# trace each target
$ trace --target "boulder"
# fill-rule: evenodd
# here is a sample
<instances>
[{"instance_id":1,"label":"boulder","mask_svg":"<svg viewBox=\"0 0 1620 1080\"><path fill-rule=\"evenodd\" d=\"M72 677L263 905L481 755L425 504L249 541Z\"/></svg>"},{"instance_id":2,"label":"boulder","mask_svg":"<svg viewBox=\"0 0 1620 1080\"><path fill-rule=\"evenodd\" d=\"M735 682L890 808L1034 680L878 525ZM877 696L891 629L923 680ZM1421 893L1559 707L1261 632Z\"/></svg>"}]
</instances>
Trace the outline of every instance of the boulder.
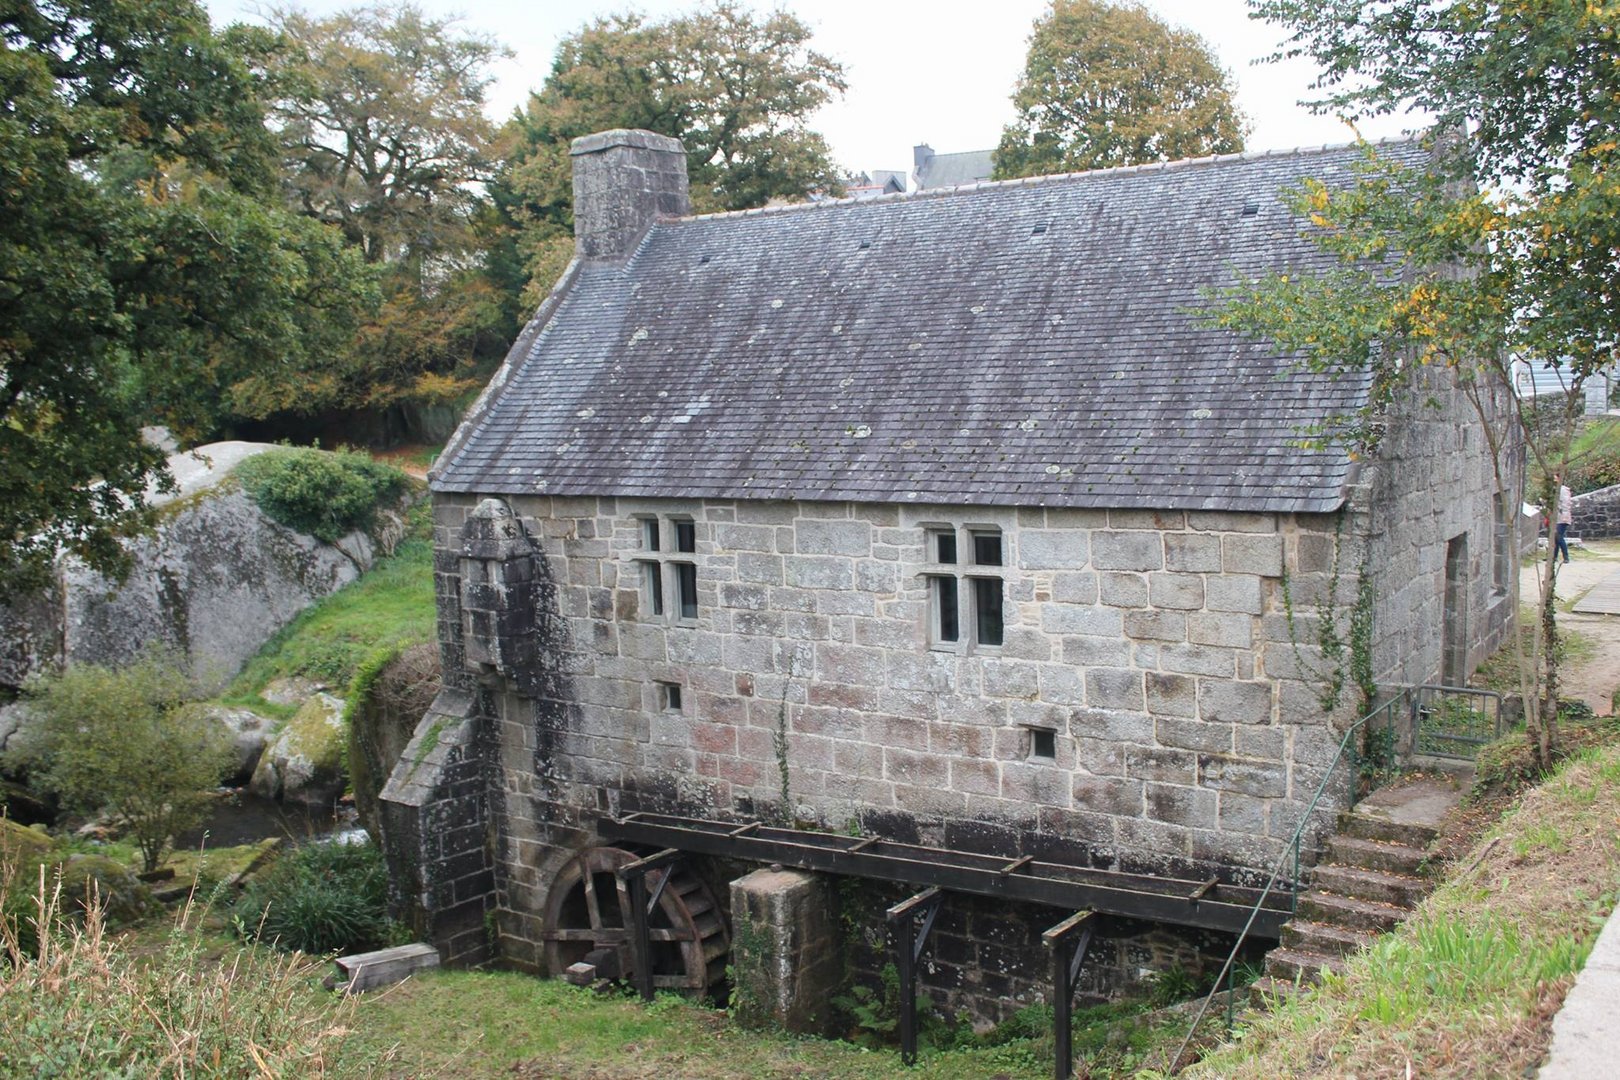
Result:
<instances>
[{"instance_id":1,"label":"boulder","mask_svg":"<svg viewBox=\"0 0 1620 1080\"><path fill-rule=\"evenodd\" d=\"M10 749L15 750L27 739L35 721L35 715L25 702L17 702L0 707L0 755Z\"/></svg>"},{"instance_id":2,"label":"boulder","mask_svg":"<svg viewBox=\"0 0 1620 1080\"><path fill-rule=\"evenodd\" d=\"M316 692L329 689L329 684L299 676L280 676L269 681L259 695L267 702L283 706L299 706Z\"/></svg>"},{"instance_id":3,"label":"boulder","mask_svg":"<svg viewBox=\"0 0 1620 1080\"><path fill-rule=\"evenodd\" d=\"M104 920L109 927L118 927L135 922L159 910L150 888L128 867L106 856L91 854L73 854L59 865L63 909L67 911L83 910L93 898L99 900Z\"/></svg>"},{"instance_id":4,"label":"boulder","mask_svg":"<svg viewBox=\"0 0 1620 1080\"><path fill-rule=\"evenodd\" d=\"M43 859L52 847L52 838L44 831L17 823L0 815L0 856L13 861L19 866L26 865L29 860Z\"/></svg>"},{"instance_id":5,"label":"boulder","mask_svg":"<svg viewBox=\"0 0 1620 1080\"><path fill-rule=\"evenodd\" d=\"M290 719L265 749L248 785L251 792L262 797L294 802L330 811L346 785L346 744L343 721L344 701L325 693L317 693L305 702L296 715Z\"/></svg>"},{"instance_id":6,"label":"boulder","mask_svg":"<svg viewBox=\"0 0 1620 1080\"><path fill-rule=\"evenodd\" d=\"M272 732L274 721L250 709L218 705L202 706L199 721L219 725L227 732L235 755L231 783L246 783L253 775Z\"/></svg>"},{"instance_id":7,"label":"boulder","mask_svg":"<svg viewBox=\"0 0 1620 1080\"><path fill-rule=\"evenodd\" d=\"M0 685L19 686L33 671L64 662L119 664L133 660L149 643L165 643L188 657L194 674L209 686L227 681L267 640L305 608L356 578L373 563L375 544L356 533L330 545L274 522L241 490L228 471L243 459L272 448L269 444L225 442L170 457L169 464L180 491L151 497L163 512L155 534L129 542L135 566L122 586L71 560L63 561L51 590L0 606Z\"/></svg>"}]
</instances>

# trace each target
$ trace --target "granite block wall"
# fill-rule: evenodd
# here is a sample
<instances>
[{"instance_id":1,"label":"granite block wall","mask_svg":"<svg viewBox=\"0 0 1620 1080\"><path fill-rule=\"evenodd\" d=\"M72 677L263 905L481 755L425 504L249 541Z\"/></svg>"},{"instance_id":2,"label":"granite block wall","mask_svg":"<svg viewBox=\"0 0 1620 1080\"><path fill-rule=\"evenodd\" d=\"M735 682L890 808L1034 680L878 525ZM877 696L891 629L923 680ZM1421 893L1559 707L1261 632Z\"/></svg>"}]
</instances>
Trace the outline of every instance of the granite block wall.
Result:
<instances>
[{"instance_id":1,"label":"granite block wall","mask_svg":"<svg viewBox=\"0 0 1620 1080\"><path fill-rule=\"evenodd\" d=\"M1572 500L1572 514L1573 522L1569 531L1571 535L1584 539L1602 539L1620 536L1620 484L1575 496Z\"/></svg>"}]
</instances>

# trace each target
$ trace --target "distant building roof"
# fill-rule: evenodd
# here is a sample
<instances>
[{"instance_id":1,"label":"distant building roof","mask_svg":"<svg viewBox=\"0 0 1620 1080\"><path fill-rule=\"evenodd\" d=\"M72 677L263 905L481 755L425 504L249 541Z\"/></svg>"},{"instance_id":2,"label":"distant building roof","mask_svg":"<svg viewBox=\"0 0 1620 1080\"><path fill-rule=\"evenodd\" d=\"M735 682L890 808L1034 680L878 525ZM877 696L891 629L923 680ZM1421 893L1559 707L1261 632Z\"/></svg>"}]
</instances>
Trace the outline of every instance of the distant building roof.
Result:
<instances>
[{"instance_id":1,"label":"distant building roof","mask_svg":"<svg viewBox=\"0 0 1620 1080\"><path fill-rule=\"evenodd\" d=\"M1304 373L1266 345L1211 327L1196 314L1209 305L1207 291L1265 271L1330 265L1279 196L1306 176L1348 185L1361 150L1343 147L1119 169L916 194L660 221L624 263L580 262L524 334L492 389L446 452L433 480L436 490L573 495L802 499L999 505L1324 512L1341 506L1351 463L1341 447L1301 444L1300 434L1366 401L1365 376ZM1416 143L1384 146L1385 158L1421 162Z\"/></svg>"},{"instance_id":2,"label":"distant building roof","mask_svg":"<svg viewBox=\"0 0 1620 1080\"><path fill-rule=\"evenodd\" d=\"M891 170L875 170L872 174L860 173L849 176L844 179L844 196L848 198L869 198L881 195L905 193L905 173Z\"/></svg>"},{"instance_id":3,"label":"distant building roof","mask_svg":"<svg viewBox=\"0 0 1620 1080\"><path fill-rule=\"evenodd\" d=\"M993 173L993 150L988 150L938 154L925 144L914 147L914 179L919 190L966 185L989 180Z\"/></svg>"}]
</instances>

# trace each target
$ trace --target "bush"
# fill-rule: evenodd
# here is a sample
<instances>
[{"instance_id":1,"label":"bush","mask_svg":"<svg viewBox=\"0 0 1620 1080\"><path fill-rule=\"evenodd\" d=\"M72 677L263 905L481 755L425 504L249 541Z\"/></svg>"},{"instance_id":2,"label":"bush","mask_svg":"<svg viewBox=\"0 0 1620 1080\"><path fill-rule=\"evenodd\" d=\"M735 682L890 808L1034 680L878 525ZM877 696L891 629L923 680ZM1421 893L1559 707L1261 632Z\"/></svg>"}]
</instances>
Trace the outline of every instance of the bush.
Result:
<instances>
[{"instance_id":1,"label":"bush","mask_svg":"<svg viewBox=\"0 0 1620 1080\"><path fill-rule=\"evenodd\" d=\"M402 929L387 916L387 871L380 851L369 842L354 844L318 843L306 845L282 856L262 880L249 885L232 912L232 923L238 934L250 941L263 941L288 950L325 954L369 951L397 943Z\"/></svg>"},{"instance_id":2,"label":"bush","mask_svg":"<svg viewBox=\"0 0 1620 1080\"><path fill-rule=\"evenodd\" d=\"M379 505L396 499L408 489L409 479L403 472L355 451L327 452L309 448L290 448L267 451L245 460L234 470L242 485L266 514L279 523L331 543L354 530L368 530L373 527Z\"/></svg>"},{"instance_id":3,"label":"bush","mask_svg":"<svg viewBox=\"0 0 1620 1080\"><path fill-rule=\"evenodd\" d=\"M194 687L174 656L153 652L123 669L80 664L32 684L28 692L42 720L36 736L18 752L7 755L8 763L26 768L37 785L58 794L69 807L85 814L105 814L138 845L146 871L156 870L172 838L206 819L210 805L209 789L216 787L234 764L234 755L223 728L202 718L191 704Z\"/></svg>"},{"instance_id":4,"label":"bush","mask_svg":"<svg viewBox=\"0 0 1620 1080\"><path fill-rule=\"evenodd\" d=\"M26 915L0 916L0 1073L9 1076L321 1076L343 1036L353 1000L321 1001L309 990L315 966L303 959L275 957L251 948L223 958L210 957L194 927L202 914L188 905L165 947L154 955L130 956L107 937L99 905L92 905L81 924L61 916L63 892L48 887L32 896ZM48 928L45 948L25 949L21 936L36 925ZM0 886L13 869L0 864Z\"/></svg>"},{"instance_id":5,"label":"bush","mask_svg":"<svg viewBox=\"0 0 1620 1080\"><path fill-rule=\"evenodd\" d=\"M1539 768L1522 728L1484 746L1476 757L1476 772L1470 798L1476 801L1495 795L1513 795L1540 782L1548 771ZM1604 745L1620 740L1620 716L1597 716L1585 702L1560 698L1559 707L1559 738L1554 757L1559 762L1594 746Z\"/></svg>"}]
</instances>

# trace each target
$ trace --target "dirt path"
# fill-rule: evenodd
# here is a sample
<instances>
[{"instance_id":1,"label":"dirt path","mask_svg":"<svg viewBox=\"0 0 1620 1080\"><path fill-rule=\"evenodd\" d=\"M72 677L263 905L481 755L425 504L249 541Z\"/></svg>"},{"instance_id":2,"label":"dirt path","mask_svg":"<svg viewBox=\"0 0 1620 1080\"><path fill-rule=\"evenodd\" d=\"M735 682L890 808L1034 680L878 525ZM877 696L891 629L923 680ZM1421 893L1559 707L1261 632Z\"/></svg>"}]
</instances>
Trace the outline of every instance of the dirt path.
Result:
<instances>
[{"instance_id":1,"label":"dirt path","mask_svg":"<svg viewBox=\"0 0 1620 1080\"><path fill-rule=\"evenodd\" d=\"M1594 645L1593 653L1577 662L1566 664L1561 672L1562 696L1584 700L1600 714L1611 712L1611 697L1620 686L1620 615L1575 614L1567 609L1599 582L1620 571L1620 540L1594 541L1582 548L1574 549L1571 564L1560 568L1557 589L1559 604L1558 626L1563 629L1577 631ZM1529 566L1522 571L1521 594L1532 606L1539 591L1537 566Z\"/></svg>"}]
</instances>

